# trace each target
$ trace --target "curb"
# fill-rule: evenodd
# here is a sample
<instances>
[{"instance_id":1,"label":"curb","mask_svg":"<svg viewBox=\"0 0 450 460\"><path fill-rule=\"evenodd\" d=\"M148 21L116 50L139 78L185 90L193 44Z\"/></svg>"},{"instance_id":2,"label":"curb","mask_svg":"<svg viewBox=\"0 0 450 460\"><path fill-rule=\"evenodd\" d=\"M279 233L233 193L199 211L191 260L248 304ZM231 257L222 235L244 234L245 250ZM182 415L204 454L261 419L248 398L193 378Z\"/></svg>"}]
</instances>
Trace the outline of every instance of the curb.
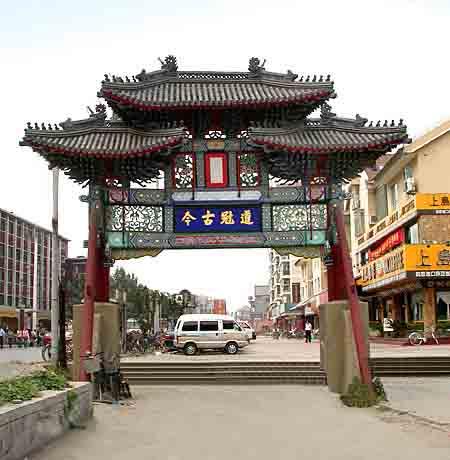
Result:
<instances>
[{"instance_id":1,"label":"curb","mask_svg":"<svg viewBox=\"0 0 450 460\"><path fill-rule=\"evenodd\" d=\"M441 430L442 431L450 431L450 421L440 421L427 417L415 414L416 413L406 410L401 410L393 407L387 404L380 403L377 407L378 410L383 410L388 411L397 415L402 415L402 416L406 415L413 418L418 421L432 426Z\"/></svg>"}]
</instances>

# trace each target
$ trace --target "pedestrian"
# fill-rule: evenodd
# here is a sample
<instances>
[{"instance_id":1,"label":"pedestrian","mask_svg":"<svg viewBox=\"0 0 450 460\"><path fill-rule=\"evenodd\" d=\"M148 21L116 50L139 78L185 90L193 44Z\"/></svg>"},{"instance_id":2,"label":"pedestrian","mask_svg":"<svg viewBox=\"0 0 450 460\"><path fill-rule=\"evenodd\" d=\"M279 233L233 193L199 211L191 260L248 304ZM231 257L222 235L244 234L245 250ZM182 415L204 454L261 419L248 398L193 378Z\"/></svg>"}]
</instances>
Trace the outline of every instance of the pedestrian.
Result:
<instances>
[{"instance_id":1,"label":"pedestrian","mask_svg":"<svg viewBox=\"0 0 450 460\"><path fill-rule=\"evenodd\" d=\"M6 337L6 331L0 325L0 349L3 349L5 337Z\"/></svg>"},{"instance_id":2,"label":"pedestrian","mask_svg":"<svg viewBox=\"0 0 450 460\"><path fill-rule=\"evenodd\" d=\"M312 339L312 327L313 327L310 321L308 320L306 320L305 327L305 343L311 343Z\"/></svg>"}]
</instances>

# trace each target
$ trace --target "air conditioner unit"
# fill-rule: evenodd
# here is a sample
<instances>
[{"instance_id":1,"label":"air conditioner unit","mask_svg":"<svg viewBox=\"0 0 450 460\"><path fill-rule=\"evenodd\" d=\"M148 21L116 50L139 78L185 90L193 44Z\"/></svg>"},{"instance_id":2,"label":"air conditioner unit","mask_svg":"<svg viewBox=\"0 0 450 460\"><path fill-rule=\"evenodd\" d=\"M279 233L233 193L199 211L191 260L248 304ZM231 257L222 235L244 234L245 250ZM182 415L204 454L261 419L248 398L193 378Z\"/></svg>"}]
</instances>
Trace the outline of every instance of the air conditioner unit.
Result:
<instances>
[{"instance_id":1,"label":"air conditioner unit","mask_svg":"<svg viewBox=\"0 0 450 460\"><path fill-rule=\"evenodd\" d=\"M369 217L369 225L371 226L376 225L378 221L377 216L373 215Z\"/></svg>"},{"instance_id":2,"label":"air conditioner unit","mask_svg":"<svg viewBox=\"0 0 450 460\"><path fill-rule=\"evenodd\" d=\"M408 177L406 180L406 193L412 195L416 193L416 186L414 177Z\"/></svg>"}]
</instances>

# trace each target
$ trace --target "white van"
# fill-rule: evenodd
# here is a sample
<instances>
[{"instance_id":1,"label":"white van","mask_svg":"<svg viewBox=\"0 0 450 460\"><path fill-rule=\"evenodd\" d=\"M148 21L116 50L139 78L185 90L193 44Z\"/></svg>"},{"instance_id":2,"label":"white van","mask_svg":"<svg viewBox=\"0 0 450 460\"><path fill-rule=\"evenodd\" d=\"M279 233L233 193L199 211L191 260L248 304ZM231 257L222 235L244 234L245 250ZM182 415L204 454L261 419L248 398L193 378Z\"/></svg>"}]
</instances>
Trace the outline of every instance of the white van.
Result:
<instances>
[{"instance_id":1,"label":"white van","mask_svg":"<svg viewBox=\"0 0 450 460\"><path fill-rule=\"evenodd\" d=\"M247 321L238 321L238 324L243 328L246 333L249 340L256 340L256 333L255 331L250 325Z\"/></svg>"},{"instance_id":2,"label":"white van","mask_svg":"<svg viewBox=\"0 0 450 460\"><path fill-rule=\"evenodd\" d=\"M175 345L178 349L182 349L186 355L194 355L200 349L221 349L230 354L236 354L239 349L248 345L249 341L245 332L241 326L230 316L209 314L189 314L180 316L175 327Z\"/></svg>"}]
</instances>

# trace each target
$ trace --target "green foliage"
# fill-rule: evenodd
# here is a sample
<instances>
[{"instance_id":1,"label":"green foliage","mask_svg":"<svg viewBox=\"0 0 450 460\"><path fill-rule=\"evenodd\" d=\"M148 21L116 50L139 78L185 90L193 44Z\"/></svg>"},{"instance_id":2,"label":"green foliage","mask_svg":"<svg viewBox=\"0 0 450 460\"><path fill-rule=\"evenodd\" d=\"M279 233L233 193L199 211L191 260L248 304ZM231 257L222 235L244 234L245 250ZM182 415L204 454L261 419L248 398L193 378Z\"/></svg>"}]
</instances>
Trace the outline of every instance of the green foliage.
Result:
<instances>
[{"instance_id":1,"label":"green foliage","mask_svg":"<svg viewBox=\"0 0 450 460\"><path fill-rule=\"evenodd\" d=\"M67 380L66 376L62 373L50 368L44 371L40 371L31 375L30 378L33 383L37 386L40 391L47 390L63 390L67 385Z\"/></svg>"},{"instance_id":2,"label":"green foliage","mask_svg":"<svg viewBox=\"0 0 450 460\"><path fill-rule=\"evenodd\" d=\"M383 326L381 322L377 321L370 321L369 323L369 327L371 330L383 332Z\"/></svg>"},{"instance_id":3,"label":"green foliage","mask_svg":"<svg viewBox=\"0 0 450 460\"><path fill-rule=\"evenodd\" d=\"M373 387L373 392L374 390L378 402L384 401L388 401L387 396L385 391L384 386L380 378L376 377L377 378L374 378L372 383Z\"/></svg>"},{"instance_id":4,"label":"green foliage","mask_svg":"<svg viewBox=\"0 0 450 460\"><path fill-rule=\"evenodd\" d=\"M40 390L33 382L30 378L26 377L20 377L6 381L0 382L0 404L3 404L7 402L21 401L25 401L30 400L38 395Z\"/></svg>"},{"instance_id":5,"label":"green foliage","mask_svg":"<svg viewBox=\"0 0 450 460\"><path fill-rule=\"evenodd\" d=\"M153 321L156 304L159 301L161 305L161 316L168 319L177 319L182 313L182 308L173 301L173 296L156 290L152 290L140 282L134 274L126 272L123 268L117 268L114 272L110 280L111 293L114 295L116 291L127 293L127 316L137 320L141 329L145 332L153 327Z\"/></svg>"},{"instance_id":6,"label":"green foliage","mask_svg":"<svg viewBox=\"0 0 450 460\"><path fill-rule=\"evenodd\" d=\"M393 320L394 337L406 337L408 334L408 326L406 322L398 321L400 320L395 320L394 322Z\"/></svg>"},{"instance_id":7,"label":"green foliage","mask_svg":"<svg viewBox=\"0 0 450 460\"><path fill-rule=\"evenodd\" d=\"M52 369L47 369L45 370L34 373L28 376L18 377L0 382L0 405L9 402L30 400L34 397L38 396L40 391L49 390L64 390L67 386L67 379L65 375Z\"/></svg>"},{"instance_id":8,"label":"green foliage","mask_svg":"<svg viewBox=\"0 0 450 460\"><path fill-rule=\"evenodd\" d=\"M450 335L450 321L439 321L436 326L442 336L446 336Z\"/></svg>"},{"instance_id":9,"label":"green foliage","mask_svg":"<svg viewBox=\"0 0 450 460\"><path fill-rule=\"evenodd\" d=\"M383 384L379 378L375 378L372 383L372 389L369 385L361 383L360 379L355 376L346 393L340 396L341 400L346 406L363 408L366 407L370 407L382 401L387 401L386 393Z\"/></svg>"},{"instance_id":10,"label":"green foliage","mask_svg":"<svg viewBox=\"0 0 450 460\"><path fill-rule=\"evenodd\" d=\"M424 323L422 322L417 322L419 323L413 322L411 322L407 324L407 329L409 333L413 332L414 331L423 332L424 330Z\"/></svg>"}]
</instances>

